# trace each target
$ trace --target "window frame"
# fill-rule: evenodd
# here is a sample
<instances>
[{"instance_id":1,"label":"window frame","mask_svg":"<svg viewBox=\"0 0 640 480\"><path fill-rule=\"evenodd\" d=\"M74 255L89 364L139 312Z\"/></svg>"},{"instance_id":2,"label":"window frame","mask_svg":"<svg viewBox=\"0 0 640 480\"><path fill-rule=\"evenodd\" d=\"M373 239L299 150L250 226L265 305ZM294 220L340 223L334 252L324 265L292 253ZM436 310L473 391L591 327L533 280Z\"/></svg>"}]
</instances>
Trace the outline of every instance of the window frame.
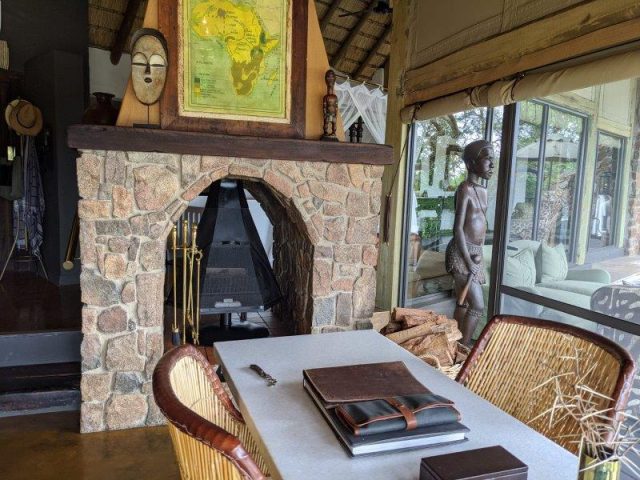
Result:
<instances>
[{"instance_id":1,"label":"window frame","mask_svg":"<svg viewBox=\"0 0 640 480\"><path fill-rule=\"evenodd\" d=\"M582 318L588 321L635 335L640 336L640 324L631 322L570 304L551 299L515 288L503 285L504 255L510 229L510 208L496 209L493 236L493 250L487 314L488 319L502 312L502 296L506 295ZM513 173L516 160L521 101L504 107L496 199L496 205L510 205L515 179ZM408 252L411 208L410 196L414 178L416 144L415 123L409 126L409 144L404 182L404 200L401 249L400 261L399 306L405 306L407 299L407 256ZM568 109L553 102L540 102L578 116L584 119L579 162L576 167L579 178L576 182L575 213L582 207L584 182L583 178L589 134L593 120L586 114ZM493 125L493 108L487 108L485 139L491 140ZM574 213L571 227L574 232L571 248L574 252L577 239L578 215ZM615 135L623 140L622 160L628 146L628 139ZM435 293L432 297L426 296L425 300L442 298L441 294ZM597 129L598 133L613 135L605 130ZM621 188L623 178L615 188ZM543 129L546 133L546 122ZM621 177L626 173L622 170Z\"/></svg>"},{"instance_id":2,"label":"window frame","mask_svg":"<svg viewBox=\"0 0 640 480\"><path fill-rule=\"evenodd\" d=\"M491 273L489 306L487 314L489 318L495 314L502 314L502 296L506 295L543 306L560 312L579 317L591 322L609 327L635 335L640 337L640 324L638 324L563 302L538 295L503 284L503 273L505 258L505 248L508 243L508 237L510 230L510 221L509 208L502 209L500 217L496 216L496 225L494 233L494 252L499 253L493 255ZM517 102L504 108L503 132L497 198L501 205L510 205L515 180L511 174L517 158L517 143L521 102ZM584 149L581 155L584 163L587 144L588 135L583 134ZM584 182L580 178L580 189L578 193L580 200L583 194L582 187ZM585 123L585 132L591 128L591 123ZM588 117L586 122L592 122Z\"/></svg>"},{"instance_id":3,"label":"window frame","mask_svg":"<svg viewBox=\"0 0 640 480\"><path fill-rule=\"evenodd\" d=\"M400 276L398 284L398 305L405 308L407 301L407 297L408 275L407 266L409 247L409 241L412 203L411 196L413 185L415 178L415 168L417 144L416 125L416 121L408 125L408 148L403 190L404 199L402 225L400 257ZM492 144L492 138L494 126L494 107L479 107L488 109L485 115L485 122L483 138ZM438 292L422 296L426 302L449 298L443 293ZM504 131L501 140L504 138ZM494 230L496 229L494 220Z\"/></svg>"},{"instance_id":4,"label":"window frame","mask_svg":"<svg viewBox=\"0 0 640 480\"><path fill-rule=\"evenodd\" d=\"M595 145L596 150L600 144L600 139L602 135L615 139L620 141L620 151L617 160L617 174L614 197L615 201L614 207L616 212L620 211L624 207L622 195L623 191L623 181L621 181L625 173L625 157L627 153L627 149L628 139L623 136L606 130L601 128L596 128L596 141ZM616 238L624 229L624 225L621 225L619 219L614 217L612 220L612 230L610 234L612 238ZM594 174L592 185L592 191L595 189L596 179ZM593 199L592 197L589 207L591 212L593 207ZM590 235L590 229L591 225L589 225L589 237Z\"/></svg>"},{"instance_id":5,"label":"window frame","mask_svg":"<svg viewBox=\"0 0 640 480\"><path fill-rule=\"evenodd\" d=\"M554 102L536 98L525 101L542 106L542 120L540 126L540 147L538 153L538 163L535 198L532 219L532 239L538 241L538 215L540 211L543 187L544 170L546 161L546 142L548 134L550 111L551 109L580 118L583 122L576 168L576 182L574 188L571 222L569 226L571 238L568 247L568 260L573 263L576 257L578 230L578 217L582 207L583 181L583 176L588 145L588 133L591 127L591 121L589 115L558 104ZM519 128L514 134L519 134ZM514 199L510 198L510 202Z\"/></svg>"}]
</instances>

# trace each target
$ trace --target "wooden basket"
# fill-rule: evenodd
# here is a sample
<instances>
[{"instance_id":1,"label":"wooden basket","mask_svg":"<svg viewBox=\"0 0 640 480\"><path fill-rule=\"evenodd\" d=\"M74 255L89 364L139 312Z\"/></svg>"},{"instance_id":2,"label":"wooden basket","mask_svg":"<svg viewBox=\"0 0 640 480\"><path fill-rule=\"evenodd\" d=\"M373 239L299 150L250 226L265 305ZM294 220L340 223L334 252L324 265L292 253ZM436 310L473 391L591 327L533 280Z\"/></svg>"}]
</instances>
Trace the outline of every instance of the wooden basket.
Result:
<instances>
[{"instance_id":1,"label":"wooden basket","mask_svg":"<svg viewBox=\"0 0 640 480\"><path fill-rule=\"evenodd\" d=\"M440 371L450 378L455 380L461 368L470 352L469 348L458 342L456 350L456 357L452 366L442 366L436 356L431 354L423 354L418 357Z\"/></svg>"}]
</instances>

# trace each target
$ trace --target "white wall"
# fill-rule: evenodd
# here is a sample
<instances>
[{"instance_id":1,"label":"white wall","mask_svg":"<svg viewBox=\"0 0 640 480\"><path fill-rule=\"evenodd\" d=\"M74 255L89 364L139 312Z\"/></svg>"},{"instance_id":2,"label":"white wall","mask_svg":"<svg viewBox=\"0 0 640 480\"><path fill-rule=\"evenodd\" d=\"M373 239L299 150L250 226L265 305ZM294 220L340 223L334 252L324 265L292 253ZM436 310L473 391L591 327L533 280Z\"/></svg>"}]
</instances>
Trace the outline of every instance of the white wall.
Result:
<instances>
[{"instance_id":1,"label":"white wall","mask_svg":"<svg viewBox=\"0 0 640 480\"><path fill-rule=\"evenodd\" d=\"M116 99L120 100L123 98L130 75L130 54L123 53L118 65L112 65L110 58L110 52L105 50L94 48L89 48L89 70L90 92L104 92L114 94Z\"/></svg>"}]
</instances>

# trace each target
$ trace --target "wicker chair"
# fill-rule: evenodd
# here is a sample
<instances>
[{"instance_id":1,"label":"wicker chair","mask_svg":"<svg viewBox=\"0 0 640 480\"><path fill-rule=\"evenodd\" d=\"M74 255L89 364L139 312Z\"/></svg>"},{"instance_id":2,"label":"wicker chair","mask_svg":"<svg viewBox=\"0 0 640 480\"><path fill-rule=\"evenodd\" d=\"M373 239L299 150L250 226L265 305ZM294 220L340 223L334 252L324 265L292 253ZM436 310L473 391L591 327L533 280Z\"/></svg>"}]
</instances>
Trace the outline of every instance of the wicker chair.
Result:
<instances>
[{"instance_id":1,"label":"wicker chair","mask_svg":"<svg viewBox=\"0 0 640 480\"><path fill-rule=\"evenodd\" d=\"M153 390L156 403L168 421L170 434L183 479L248 479L253 480L264 479L268 476L266 464L240 413L235 407L204 355L191 345L183 345L166 353L159 362L153 374Z\"/></svg>"},{"instance_id":2,"label":"wicker chair","mask_svg":"<svg viewBox=\"0 0 640 480\"><path fill-rule=\"evenodd\" d=\"M551 426L547 416L531 421L551 407L555 398L554 386L550 383L542 388L531 391L555 374L567 371L567 356L575 356L577 347L583 370L587 374L584 383L593 389L613 399L614 406L607 399L602 399L602 408L612 407L620 411L626 407L635 368L634 363L627 351L611 341L596 334L570 326L554 322L521 317L499 315L493 318L485 328L459 373L456 380L474 392L572 452L577 454L579 446L574 442L579 430L578 422L569 416Z\"/></svg>"}]
</instances>

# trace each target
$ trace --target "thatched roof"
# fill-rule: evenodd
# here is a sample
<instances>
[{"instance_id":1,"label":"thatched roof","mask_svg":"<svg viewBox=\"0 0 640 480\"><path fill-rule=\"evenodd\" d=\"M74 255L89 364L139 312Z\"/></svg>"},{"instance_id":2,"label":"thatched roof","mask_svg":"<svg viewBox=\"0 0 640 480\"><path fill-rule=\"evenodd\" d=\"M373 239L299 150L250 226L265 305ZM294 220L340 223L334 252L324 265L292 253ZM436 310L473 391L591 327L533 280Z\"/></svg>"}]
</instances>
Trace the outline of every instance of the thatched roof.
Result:
<instances>
[{"instance_id":1,"label":"thatched roof","mask_svg":"<svg viewBox=\"0 0 640 480\"><path fill-rule=\"evenodd\" d=\"M130 0L89 0L88 16L89 30L89 42L90 46L107 50L111 50L123 20L127 5ZM124 50L128 51L129 40L132 32L138 29L142 26L146 5L146 0L140 1L140 5L133 26L127 37Z\"/></svg>"},{"instance_id":2,"label":"thatched roof","mask_svg":"<svg viewBox=\"0 0 640 480\"><path fill-rule=\"evenodd\" d=\"M378 68L384 66L390 53L390 46L389 35L391 28L391 14L386 15L365 11L373 3L377 0L315 0L325 45L332 67L358 80L369 80ZM362 12L355 15L340 16L351 12Z\"/></svg>"},{"instance_id":3,"label":"thatched roof","mask_svg":"<svg viewBox=\"0 0 640 480\"><path fill-rule=\"evenodd\" d=\"M366 11L373 0L315 0L326 49L333 68L358 80L369 80L377 69L385 64L390 50L389 36L391 16ZM127 4L135 0L89 0L89 40L91 46L108 50L112 49L122 24ZM146 4L146 0L141 0L131 30L139 29L142 24ZM127 39L124 43L124 51L128 51L130 32L127 32ZM341 17L340 15L352 12L363 12L356 15Z\"/></svg>"}]
</instances>

